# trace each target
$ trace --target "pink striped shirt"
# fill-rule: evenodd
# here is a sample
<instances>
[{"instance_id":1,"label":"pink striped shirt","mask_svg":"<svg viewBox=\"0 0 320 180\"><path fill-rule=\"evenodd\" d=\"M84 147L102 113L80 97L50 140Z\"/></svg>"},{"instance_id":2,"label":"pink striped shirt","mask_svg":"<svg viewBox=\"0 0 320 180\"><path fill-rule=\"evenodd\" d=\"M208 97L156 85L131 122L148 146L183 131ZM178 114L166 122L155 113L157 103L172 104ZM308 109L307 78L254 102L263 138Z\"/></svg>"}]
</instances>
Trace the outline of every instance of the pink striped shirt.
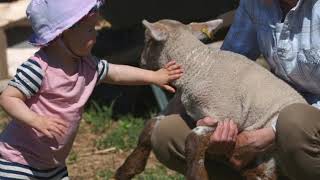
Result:
<instances>
[{"instance_id":1,"label":"pink striped shirt","mask_svg":"<svg viewBox=\"0 0 320 180\"><path fill-rule=\"evenodd\" d=\"M31 110L41 115L60 118L69 123L68 131L64 137L55 139L48 138L34 129L18 121L13 119L4 131L0 134L0 152L3 159L31 166L40 169L50 168L60 166L65 164L65 160L70 151L79 126L84 106L92 92L99 78L98 65L101 63L94 58L83 58L79 64L77 73L73 75L68 75L61 69L48 66L46 55L41 49L31 59L39 63L44 73L40 89L36 94L27 99L26 104ZM107 70L107 64L104 60L106 67Z\"/></svg>"}]
</instances>

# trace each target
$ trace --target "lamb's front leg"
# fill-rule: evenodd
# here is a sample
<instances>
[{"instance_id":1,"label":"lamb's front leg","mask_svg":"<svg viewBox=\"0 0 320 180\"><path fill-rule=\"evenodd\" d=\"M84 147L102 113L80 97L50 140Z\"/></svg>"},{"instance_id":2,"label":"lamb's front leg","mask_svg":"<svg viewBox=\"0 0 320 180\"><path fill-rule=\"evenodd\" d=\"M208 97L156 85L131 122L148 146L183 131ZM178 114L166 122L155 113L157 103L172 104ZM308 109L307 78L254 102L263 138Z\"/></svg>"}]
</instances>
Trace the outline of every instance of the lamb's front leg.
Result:
<instances>
[{"instance_id":1,"label":"lamb's front leg","mask_svg":"<svg viewBox=\"0 0 320 180\"><path fill-rule=\"evenodd\" d=\"M134 150L127 158L121 167L117 169L115 176L115 179L120 180L126 180L131 179L136 175L140 173L144 170L149 156L152 149L151 144L151 138L152 132L155 126L157 120L156 118L148 121L147 122L142 132L139 137L138 145L137 146Z\"/></svg>"},{"instance_id":2,"label":"lamb's front leg","mask_svg":"<svg viewBox=\"0 0 320 180\"><path fill-rule=\"evenodd\" d=\"M214 128L205 126L199 126L192 130L192 131L188 136L186 140L185 153L187 164L186 180L207 180L209 179L208 174L205 167L205 157L206 151L209 145L210 137L214 130Z\"/></svg>"}]
</instances>

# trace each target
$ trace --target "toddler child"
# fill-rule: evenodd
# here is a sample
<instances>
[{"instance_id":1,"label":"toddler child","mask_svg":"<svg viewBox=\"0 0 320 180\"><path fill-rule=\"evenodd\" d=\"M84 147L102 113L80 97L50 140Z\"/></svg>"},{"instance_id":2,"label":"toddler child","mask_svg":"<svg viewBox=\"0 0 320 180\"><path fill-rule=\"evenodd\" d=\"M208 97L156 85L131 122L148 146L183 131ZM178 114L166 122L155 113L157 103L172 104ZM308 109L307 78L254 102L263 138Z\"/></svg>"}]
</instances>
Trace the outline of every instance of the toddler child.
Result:
<instances>
[{"instance_id":1,"label":"toddler child","mask_svg":"<svg viewBox=\"0 0 320 180\"><path fill-rule=\"evenodd\" d=\"M105 60L101 60L91 55L91 50L96 40L95 25L98 19L98 9L101 4L100 0L32 0L27 9L27 16L32 26L34 33L29 42L36 46L41 46L40 50L18 68L16 74L0 97L0 103L3 109L11 116L12 120L0 135L0 179L64 179L69 179L65 161L69 153L76 135L83 111L83 107L97 83L105 83L129 85L141 85L154 84L173 92L175 90L168 84L182 75L182 69L172 61L163 68L157 71L149 71L129 66L110 64Z\"/></svg>"}]
</instances>

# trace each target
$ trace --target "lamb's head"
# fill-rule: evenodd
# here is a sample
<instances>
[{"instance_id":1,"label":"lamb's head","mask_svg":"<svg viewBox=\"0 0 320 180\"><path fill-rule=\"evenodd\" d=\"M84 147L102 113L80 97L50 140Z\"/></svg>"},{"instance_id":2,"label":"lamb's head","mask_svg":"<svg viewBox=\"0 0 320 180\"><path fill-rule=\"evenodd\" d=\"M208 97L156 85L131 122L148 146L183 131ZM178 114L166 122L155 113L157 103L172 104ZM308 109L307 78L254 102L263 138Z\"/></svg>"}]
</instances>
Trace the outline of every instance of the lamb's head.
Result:
<instances>
[{"instance_id":1,"label":"lamb's head","mask_svg":"<svg viewBox=\"0 0 320 180\"><path fill-rule=\"evenodd\" d=\"M161 20L154 23L151 23L143 19L143 24L146 28L145 35L145 46L141 56L141 66L147 69L156 70L164 66L171 59L165 51L166 44L171 40L178 36L182 33L190 33L197 37L200 40L211 38L212 34L222 25L223 21L220 19L199 23L191 23L187 25L183 24L180 22L173 20L165 20Z\"/></svg>"}]
</instances>

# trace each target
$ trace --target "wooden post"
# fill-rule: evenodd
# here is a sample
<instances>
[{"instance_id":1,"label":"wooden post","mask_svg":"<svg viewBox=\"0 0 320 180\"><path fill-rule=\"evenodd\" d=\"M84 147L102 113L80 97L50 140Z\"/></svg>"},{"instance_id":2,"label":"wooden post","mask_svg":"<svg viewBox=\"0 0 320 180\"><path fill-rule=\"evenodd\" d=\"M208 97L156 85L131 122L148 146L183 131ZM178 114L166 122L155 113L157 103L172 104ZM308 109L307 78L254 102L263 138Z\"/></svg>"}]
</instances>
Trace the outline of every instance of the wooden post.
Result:
<instances>
[{"instance_id":1,"label":"wooden post","mask_svg":"<svg viewBox=\"0 0 320 180\"><path fill-rule=\"evenodd\" d=\"M5 29L0 28L0 80L9 78L8 77L8 73L7 56L6 50L7 48L7 41L6 36L4 30Z\"/></svg>"}]
</instances>

